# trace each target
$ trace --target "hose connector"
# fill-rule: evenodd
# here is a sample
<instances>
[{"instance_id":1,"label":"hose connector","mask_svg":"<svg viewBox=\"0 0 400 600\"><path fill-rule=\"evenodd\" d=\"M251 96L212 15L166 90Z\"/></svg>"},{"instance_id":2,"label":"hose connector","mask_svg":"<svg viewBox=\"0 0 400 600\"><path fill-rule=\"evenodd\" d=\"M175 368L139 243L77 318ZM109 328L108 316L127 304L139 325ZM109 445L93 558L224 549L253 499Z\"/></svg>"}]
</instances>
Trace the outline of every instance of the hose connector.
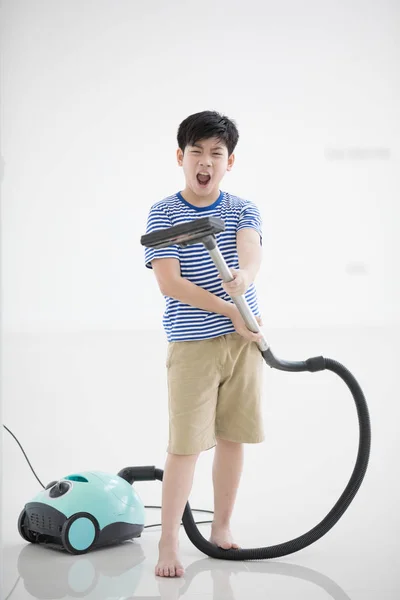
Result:
<instances>
[{"instance_id":1,"label":"hose connector","mask_svg":"<svg viewBox=\"0 0 400 600\"><path fill-rule=\"evenodd\" d=\"M319 357L314 357L310 358L305 361L308 368L308 371L313 372L321 371L326 369L326 365L325 358L322 356L317 356Z\"/></svg>"},{"instance_id":2,"label":"hose connector","mask_svg":"<svg viewBox=\"0 0 400 600\"><path fill-rule=\"evenodd\" d=\"M121 470L118 474L118 476L126 480L129 484L133 484L136 481L152 481L156 479L156 470L155 466L136 466L134 467L127 467Z\"/></svg>"}]
</instances>

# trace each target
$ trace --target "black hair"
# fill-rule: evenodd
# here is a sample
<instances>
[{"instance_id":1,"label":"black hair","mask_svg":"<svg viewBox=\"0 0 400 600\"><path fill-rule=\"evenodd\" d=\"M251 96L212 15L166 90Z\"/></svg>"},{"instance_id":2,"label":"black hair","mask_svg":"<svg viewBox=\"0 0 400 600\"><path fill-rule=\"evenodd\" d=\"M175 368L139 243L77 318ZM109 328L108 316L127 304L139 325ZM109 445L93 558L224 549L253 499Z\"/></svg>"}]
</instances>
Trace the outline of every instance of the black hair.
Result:
<instances>
[{"instance_id":1,"label":"black hair","mask_svg":"<svg viewBox=\"0 0 400 600\"><path fill-rule=\"evenodd\" d=\"M239 133L235 122L223 115L215 111L203 111L189 116L181 123L178 129L177 138L179 148L184 152L186 145L193 145L199 141L215 137L225 144L228 150L228 157L232 154L238 142L239 137Z\"/></svg>"}]
</instances>

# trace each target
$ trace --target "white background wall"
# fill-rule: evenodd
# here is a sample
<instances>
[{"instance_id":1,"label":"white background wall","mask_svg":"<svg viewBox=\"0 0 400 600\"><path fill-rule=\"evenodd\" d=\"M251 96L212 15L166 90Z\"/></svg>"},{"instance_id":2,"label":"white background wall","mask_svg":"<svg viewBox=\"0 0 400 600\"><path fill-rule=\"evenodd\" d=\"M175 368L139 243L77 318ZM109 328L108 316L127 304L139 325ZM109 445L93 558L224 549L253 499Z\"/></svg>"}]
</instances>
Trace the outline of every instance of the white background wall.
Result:
<instances>
[{"instance_id":1,"label":"white background wall","mask_svg":"<svg viewBox=\"0 0 400 600\"><path fill-rule=\"evenodd\" d=\"M215 108L236 120L241 134L235 168L222 182L222 188L257 202L264 216L265 257L258 284L267 336L280 357L298 359L321 353L344 361L365 384L374 411L378 384L367 379L374 368L369 345L385 346L378 328L388 330L400 324L399 244L399 5L395 0L335 2L174 0L170 2L12 0L2 1L1 144L3 159L2 206L3 421L17 433L39 474L48 481L79 469L94 468L114 471L129 464L164 464L167 424L164 359L165 339L161 324L163 301L152 274L144 268L141 241L150 204L183 187L182 173L175 163L176 131L181 120L195 111ZM346 391L326 374L288 380L268 370L265 412L270 453L270 483L282 508L282 490L299 483L294 495L307 494L306 478L324 478L327 453L334 451L338 489L355 451L356 419ZM8 437L4 439L4 478L23 477L27 479L26 502L38 487L14 441ZM198 497L211 499L208 454L196 482ZM394 424L388 416L378 461L390 450ZM254 447L248 453L265 468L265 450ZM251 462L245 477L257 476L257 462ZM332 480L326 474L327 498L331 499ZM307 400L306 411L297 404L299 396ZM335 444L338 428L342 432L340 449ZM340 402L330 405L327 401L337 393ZM290 439L297 445L296 466ZM329 417L329 430L318 428Z\"/></svg>"},{"instance_id":2,"label":"white background wall","mask_svg":"<svg viewBox=\"0 0 400 600\"><path fill-rule=\"evenodd\" d=\"M183 1L140 3L133 1L18 1L2 3L2 151L5 163L3 185L3 321L5 330L20 331L159 328L162 303L152 277L143 267L143 253L140 241L150 204L183 187L182 173L175 160L177 126L190 112L215 108L236 119L241 134L235 170L222 181L222 188L258 202L265 220L265 260L259 282L267 324L283 326L388 323L400 317L397 229L399 219L398 184L399 158L399 6L395 1L371 2L271 2Z\"/></svg>"}]
</instances>

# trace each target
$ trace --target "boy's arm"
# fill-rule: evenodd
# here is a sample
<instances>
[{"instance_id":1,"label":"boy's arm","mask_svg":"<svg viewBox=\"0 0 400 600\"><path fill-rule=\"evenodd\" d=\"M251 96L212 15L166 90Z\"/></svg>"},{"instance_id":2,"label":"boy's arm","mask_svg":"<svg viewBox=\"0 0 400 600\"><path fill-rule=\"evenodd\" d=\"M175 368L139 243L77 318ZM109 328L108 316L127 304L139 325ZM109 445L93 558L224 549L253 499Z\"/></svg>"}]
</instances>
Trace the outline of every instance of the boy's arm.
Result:
<instances>
[{"instance_id":1,"label":"boy's arm","mask_svg":"<svg viewBox=\"0 0 400 600\"><path fill-rule=\"evenodd\" d=\"M254 281L261 265L262 257L262 250L260 234L255 229L249 228L242 228L237 233L237 248L239 263L239 270L231 269L231 273L234 278L231 282L227 282L222 284L225 291L232 297L243 295Z\"/></svg>"},{"instance_id":2,"label":"boy's arm","mask_svg":"<svg viewBox=\"0 0 400 600\"><path fill-rule=\"evenodd\" d=\"M161 258L152 260L152 266L161 292L165 295L178 300L184 303L201 309L210 312L222 314L231 320L236 332L249 341L257 342L261 339L262 333L252 333L247 327L236 305L224 300L196 285L181 276L179 260L174 258Z\"/></svg>"},{"instance_id":3,"label":"boy's arm","mask_svg":"<svg viewBox=\"0 0 400 600\"><path fill-rule=\"evenodd\" d=\"M181 302L209 312L218 313L230 318L233 316L235 307L232 303L226 301L189 281L181 276L179 260L172 258L161 258L152 260L152 265L160 290L163 295L173 298Z\"/></svg>"},{"instance_id":4,"label":"boy's arm","mask_svg":"<svg viewBox=\"0 0 400 600\"><path fill-rule=\"evenodd\" d=\"M253 283L260 268L262 260L262 247L259 233L254 229L246 228L238 231L237 234L237 246L239 262L239 268L242 270L247 272L249 279L249 284Z\"/></svg>"}]
</instances>

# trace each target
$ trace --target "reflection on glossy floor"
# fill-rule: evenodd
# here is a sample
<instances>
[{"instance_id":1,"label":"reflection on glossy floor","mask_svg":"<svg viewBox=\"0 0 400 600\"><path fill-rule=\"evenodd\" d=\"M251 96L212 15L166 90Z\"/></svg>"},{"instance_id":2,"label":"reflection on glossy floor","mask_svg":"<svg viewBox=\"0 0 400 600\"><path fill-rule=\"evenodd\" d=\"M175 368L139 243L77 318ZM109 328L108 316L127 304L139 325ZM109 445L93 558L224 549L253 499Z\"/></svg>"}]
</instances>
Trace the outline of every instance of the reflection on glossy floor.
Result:
<instances>
[{"instance_id":1,"label":"reflection on glossy floor","mask_svg":"<svg viewBox=\"0 0 400 600\"><path fill-rule=\"evenodd\" d=\"M188 567L184 578L171 580L154 580L146 563L146 557L141 544L127 544L104 552L98 551L85 556L71 557L56 552L49 555L45 548L27 546L16 554L18 575L14 589L9 598L57 598L80 597L96 600L116 598L159 598L171 600L175 598L206 597L225 600L246 597L251 586L251 597L264 597L268 594L278 594L282 598L301 597L301 590L309 598L323 598L326 593L333 598L343 600L350 597L335 581L319 571L299 565L279 562L259 563L215 562L206 558L193 560Z\"/></svg>"},{"instance_id":2,"label":"reflection on glossy floor","mask_svg":"<svg viewBox=\"0 0 400 600\"><path fill-rule=\"evenodd\" d=\"M399 414L399 385L395 369L398 359L396 331L370 331L320 335L310 332L296 346L288 341L294 334L279 334L287 358L302 356L301 348L306 338L309 345L327 349L325 355L342 359L362 382L370 410L372 429L372 445L370 463L365 480L352 503L339 521L324 537L305 549L277 560L246 562L214 560L205 556L189 542L183 527L180 534L182 560L186 570L183 579L166 580L154 577L159 528L145 530L141 538L113 547L75 556L54 549L28 544L20 538L16 526L18 514L38 486L13 440L4 438L3 515L3 565L2 600L82 598L101 600L153 599L257 600L267 598L279 599L396 600L400 593L399 519L400 490L393 474L398 472L399 437L397 433ZM266 416L275 426L267 426L268 440L261 446L247 448L243 482L232 524L233 533L242 547L269 546L297 537L317 524L332 507L345 487L355 461L358 431L353 406L341 386L329 375L315 376L311 385L308 375L295 380L278 374L270 374L266 394L274 400L267 403ZM50 480L65 475L65 456L57 446L43 458L28 438L31 459L35 455L35 468ZM194 487L192 506L210 509L210 489L206 485L204 465L200 464L199 485ZM158 504L159 482L141 489L146 504ZM99 342L96 338L90 351L81 343L76 346L98 363ZM159 510L147 512L147 523L159 523ZM11 409L5 412L10 429L17 420ZM306 403L312 410L295 413L298 403ZM143 436L144 455L151 455L151 446ZM121 464L117 454L112 459L119 469L133 463ZM155 407L143 405L148 421ZM208 538L210 525L200 525L203 535ZM55 433L49 428L46 445ZM106 453L97 460L107 465ZM204 519L204 515L196 513L196 520ZM372 356L371 347L380 349ZM157 466L162 467L161 460L156 457ZM77 454L71 462L78 464ZM20 438L25 442L26 430ZM304 358L314 353L306 351Z\"/></svg>"},{"instance_id":3,"label":"reflection on glossy floor","mask_svg":"<svg viewBox=\"0 0 400 600\"><path fill-rule=\"evenodd\" d=\"M74 556L34 545L8 544L5 549L5 583L2 599L29 599L85 598L95 600L139 598L143 600L147 598L169 600L181 598L204 598L218 600L240 600L251 597L257 599L270 597L288 599L300 598L315 599L331 597L337 600L376 599L393 600L398 597L399 588L395 589L395 565L397 558L388 556L387 560L371 556L375 553L368 549L367 536L363 543L359 539L360 549L356 551L357 544L350 543L350 553L347 544L327 543L314 552L280 561L246 562L216 561L202 556L186 542L183 546L183 556L186 567L186 574L182 579L167 580L153 577L153 565L156 549L156 537L150 533L148 538L105 550L99 550L80 556ZM395 546L389 547L382 544L381 550L395 552ZM348 563L351 556L354 564Z\"/></svg>"}]
</instances>

